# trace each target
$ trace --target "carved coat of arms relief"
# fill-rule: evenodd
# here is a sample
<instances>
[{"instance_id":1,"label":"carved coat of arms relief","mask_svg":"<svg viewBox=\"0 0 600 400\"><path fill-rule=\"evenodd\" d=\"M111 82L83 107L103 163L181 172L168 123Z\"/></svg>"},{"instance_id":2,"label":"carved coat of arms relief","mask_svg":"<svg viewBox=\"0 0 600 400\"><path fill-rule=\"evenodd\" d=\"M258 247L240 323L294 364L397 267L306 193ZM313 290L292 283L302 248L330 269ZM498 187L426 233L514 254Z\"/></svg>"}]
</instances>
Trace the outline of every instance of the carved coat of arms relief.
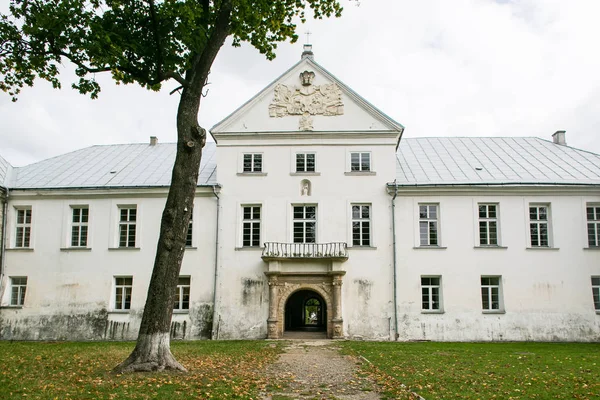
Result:
<instances>
[{"instance_id":1,"label":"carved coat of arms relief","mask_svg":"<svg viewBox=\"0 0 600 400\"><path fill-rule=\"evenodd\" d=\"M342 93L339 87L335 83L320 85L313 85L312 82L315 76L314 72L310 71L305 71L300 74L301 87L289 87L283 84L277 84L274 90L274 96L269 108L269 113L270 117L282 117L290 115L297 115L301 116L299 123L299 130L305 131L309 131L313 130L313 120L312 116L317 115L330 116L343 115L344 111L344 106L342 100Z\"/></svg>"}]
</instances>

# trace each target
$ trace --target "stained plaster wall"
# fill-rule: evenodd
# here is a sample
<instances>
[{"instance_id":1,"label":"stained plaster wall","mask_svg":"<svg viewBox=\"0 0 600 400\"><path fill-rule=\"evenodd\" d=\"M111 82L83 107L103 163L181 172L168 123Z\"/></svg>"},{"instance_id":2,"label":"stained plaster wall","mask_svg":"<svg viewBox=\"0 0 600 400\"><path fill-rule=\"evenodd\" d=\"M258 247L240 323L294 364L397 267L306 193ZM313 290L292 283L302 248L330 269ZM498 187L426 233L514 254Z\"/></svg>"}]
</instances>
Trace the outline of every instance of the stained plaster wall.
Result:
<instances>
[{"instance_id":1,"label":"stained plaster wall","mask_svg":"<svg viewBox=\"0 0 600 400\"><path fill-rule=\"evenodd\" d=\"M165 193L148 196L119 195L118 191L109 196L67 196L56 193L50 196L27 192L12 192L9 204L6 261L6 272L2 284L0 319L0 339L46 340L65 339L71 340L134 339L138 331L154 260L161 216L165 201ZM180 274L191 277L191 302L189 312L177 313L173 315L172 334L173 338L209 338L212 327L212 306L216 204L212 194L199 194L195 200L194 217L194 248L186 250ZM118 205L138 205L136 250L114 249L118 242ZM71 205L89 205L90 214L88 244L89 250L68 249L70 229ZM32 210L32 250L14 249L14 228L15 207L30 206ZM114 276L133 276L132 302L130 311L114 310ZM24 307L10 307L10 276L28 276Z\"/></svg>"},{"instance_id":2,"label":"stained plaster wall","mask_svg":"<svg viewBox=\"0 0 600 400\"><path fill-rule=\"evenodd\" d=\"M600 341L600 316L594 311L590 277L600 272L600 250L587 249L585 204L600 201L600 197L592 192L579 195L556 190L545 194L515 193L456 195L432 196L426 193L414 195L403 194L400 187L400 195L396 201L396 224L398 228L398 292L399 340L469 341ZM530 249L529 237L528 212L529 203L551 204L551 243L553 250ZM418 241L418 203L439 203L441 246L447 249L420 249ZM499 203L500 243L504 248L478 248L477 204L481 203ZM482 312L480 281L481 275L501 276L504 313L486 314ZM420 276L442 276L442 291L443 313L429 314L421 312L421 293Z\"/></svg>"},{"instance_id":3,"label":"stained plaster wall","mask_svg":"<svg viewBox=\"0 0 600 400\"><path fill-rule=\"evenodd\" d=\"M394 160L395 142L393 138L383 139L374 145L364 140L347 141L340 143L339 139L324 139L321 144L303 140L300 134L285 140L245 141L241 140L221 142L217 149L219 164L219 181L223 187L221 194L222 208L222 225L220 241L220 274L217 305L219 324L219 338L266 338L266 321L268 317L269 292L266 276L267 264L261 260L262 248L243 248L242 243L242 205L261 205L261 242L292 242L292 206L303 204L317 205L317 243L338 242L351 243L351 203L371 204L373 246L369 248L350 248L348 260L340 265L346 273L342 285L344 330L347 336L390 339L392 277L390 199L385 190L385 183L393 179L395 168ZM371 151L374 175L349 175L349 152L358 151ZM295 152L316 152L317 175L295 174ZM263 154L263 174L243 174L241 161L244 153L258 152ZM323 263L307 261L301 262L282 261L282 272L322 272L328 268ZM311 181L311 196L302 195L300 182L306 178Z\"/></svg>"}]
</instances>

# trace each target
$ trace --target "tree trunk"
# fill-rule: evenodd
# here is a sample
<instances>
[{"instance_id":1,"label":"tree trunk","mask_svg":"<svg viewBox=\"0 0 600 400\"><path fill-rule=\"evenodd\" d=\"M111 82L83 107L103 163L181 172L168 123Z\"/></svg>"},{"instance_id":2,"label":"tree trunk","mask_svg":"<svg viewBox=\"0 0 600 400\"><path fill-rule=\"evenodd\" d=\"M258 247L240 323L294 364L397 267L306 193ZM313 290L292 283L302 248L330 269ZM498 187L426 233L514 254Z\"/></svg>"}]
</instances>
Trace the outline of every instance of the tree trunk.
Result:
<instances>
[{"instance_id":1,"label":"tree trunk","mask_svg":"<svg viewBox=\"0 0 600 400\"><path fill-rule=\"evenodd\" d=\"M113 370L119 373L170 370L187 371L175 358L170 351L170 327L179 273L185 250L185 242L196 190L202 151L206 138L206 131L198 125L197 119L202 91L214 59L229 33L229 25L231 10L231 1L226 0L222 4L212 33L202 53L193 57L190 69L186 73L186 84L181 95L177 116L177 129L178 137L176 158L172 175L171 184L162 217L160 233L154 265L136 347L128 358Z\"/></svg>"}]
</instances>

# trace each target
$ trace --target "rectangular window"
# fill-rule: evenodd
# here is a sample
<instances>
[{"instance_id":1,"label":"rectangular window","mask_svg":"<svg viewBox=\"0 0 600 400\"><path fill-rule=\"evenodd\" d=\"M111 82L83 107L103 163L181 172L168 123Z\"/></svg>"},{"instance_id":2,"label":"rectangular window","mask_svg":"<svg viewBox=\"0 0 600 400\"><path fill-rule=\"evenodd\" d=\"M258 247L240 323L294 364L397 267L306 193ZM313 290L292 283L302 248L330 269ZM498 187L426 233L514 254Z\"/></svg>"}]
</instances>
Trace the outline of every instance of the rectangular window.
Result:
<instances>
[{"instance_id":1,"label":"rectangular window","mask_svg":"<svg viewBox=\"0 0 600 400\"><path fill-rule=\"evenodd\" d=\"M176 295L174 305L174 310L189 310L190 296L190 277L179 277L176 291Z\"/></svg>"},{"instance_id":2,"label":"rectangular window","mask_svg":"<svg viewBox=\"0 0 600 400\"><path fill-rule=\"evenodd\" d=\"M135 247L136 243L136 231L137 213L137 209L134 205L133 207L123 207L119 208L120 217L119 228L119 247Z\"/></svg>"},{"instance_id":3,"label":"rectangular window","mask_svg":"<svg viewBox=\"0 0 600 400\"><path fill-rule=\"evenodd\" d=\"M530 205L529 209L530 227L530 233L531 247L549 247L549 205Z\"/></svg>"},{"instance_id":4,"label":"rectangular window","mask_svg":"<svg viewBox=\"0 0 600 400\"><path fill-rule=\"evenodd\" d=\"M10 306L23 306L25 298L27 283L27 277L10 277L11 287L11 293Z\"/></svg>"},{"instance_id":5,"label":"rectangular window","mask_svg":"<svg viewBox=\"0 0 600 400\"><path fill-rule=\"evenodd\" d=\"M133 277L115 277L115 310L128 310L131 308L132 286Z\"/></svg>"},{"instance_id":6,"label":"rectangular window","mask_svg":"<svg viewBox=\"0 0 600 400\"><path fill-rule=\"evenodd\" d=\"M87 247L88 226L89 214L89 210L87 206L78 206L76 207L72 207L72 215L71 238L71 247Z\"/></svg>"},{"instance_id":7,"label":"rectangular window","mask_svg":"<svg viewBox=\"0 0 600 400\"><path fill-rule=\"evenodd\" d=\"M587 229L588 243L589 247L600 247L600 205L592 205L588 204L586 208L587 220Z\"/></svg>"},{"instance_id":8,"label":"rectangular window","mask_svg":"<svg viewBox=\"0 0 600 400\"><path fill-rule=\"evenodd\" d=\"M498 205L494 204L478 204L479 224L479 234L480 246L498 246L498 216L497 218Z\"/></svg>"},{"instance_id":9,"label":"rectangular window","mask_svg":"<svg viewBox=\"0 0 600 400\"><path fill-rule=\"evenodd\" d=\"M312 205L303 205L301 206L293 206L293 243L316 243L316 206Z\"/></svg>"},{"instance_id":10,"label":"rectangular window","mask_svg":"<svg viewBox=\"0 0 600 400\"><path fill-rule=\"evenodd\" d=\"M419 204L419 224L420 246L439 246L438 235L438 204Z\"/></svg>"},{"instance_id":11,"label":"rectangular window","mask_svg":"<svg viewBox=\"0 0 600 400\"><path fill-rule=\"evenodd\" d=\"M32 210L29 208L16 209L16 226L15 247L20 248L28 248L30 247L32 215Z\"/></svg>"},{"instance_id":12,"label":"rectangular window","mask_svg":"<svg viewBox=\"0 0 600 400\"><path fill-rule=\"evenodd\" d=\"M362 205L352 204L352 242L353 246L371 246L371 223L370 218L371 214L370 211L371 205Z\"/></svg>"},{"instance_id":13,"label":"rectangular window","mask_svg":"<svg viewBox=\"0 0 600 400\"><path fill-rule=\"evenodd\" d=\"M296 153L296 172L315 172L315 153Z\"/></svg>"},{"instance_id":14,"label":"rectangular window","mask_svg":"<svg viewBox=\"0 0 600 400\"><path fill-rule=\"evenodd\" d=\"M193 211L192 214L191 213L189 223L188 225L188 229L186 235L186 247L192 247L193 231Z\"/></svg>"},{"instance_id":15,"label":"rectangular window","mask_svg":"<svg viewBox=\"0 0 600 400\"><path fill-rule=\"evenodd\" d=\"M422 299L422 310L427 311L437 311L441 310L441 292L440 277L421 277Z\"/></svg>"},{"instance_id":16,"label":"rectangular window","mask_svg":"<svg viewBox=\"0 0 600 400\"><path fill-rule=\"evenodd\" d=\"M261 206L243 206L243 224L242 231L243 241L242 245L245 247L260 247L261 229Z\"/></svg>"},{"instance_id":17,"label":"rectangular window","mask_svg":"<svg viewBox=\"0 0 600 400\"><path fill-rule=\"evenodd\" d=\"M262 172L262 154L251 153L249 154L243 154L243 172Z\"/></svg>"},{"instance_id":18,"label":"rectangular window","mask_svg":"<svg viewBox=\"0 0 600 400\"><path fill-rule=\"evenodd\" d=\"M592 276L591 278L593 299L595 310L600 312L600 276Z\"/></svg>"},{"instance_id":19,"label":"rectangular window","mask_svg":"<svg viewBox=\"0 0 600 400\"><path fill-rule=\"evenodd\" d=\"M354 172L371 171L370 152L352 152L351 155L351 171Z\"/></svg>"},{"instance_id":20,"label":"rectangular window","mask_svg":"<svg viewBox=\"0 0 600 400\"><path fill-rule=\"evenodd\" d=\"M489 277L481 276L481 283L482 307L484 311L501 311L501 292L500 283L501 277L497 276L493 277Z\"/></svg>"}]
</instances>

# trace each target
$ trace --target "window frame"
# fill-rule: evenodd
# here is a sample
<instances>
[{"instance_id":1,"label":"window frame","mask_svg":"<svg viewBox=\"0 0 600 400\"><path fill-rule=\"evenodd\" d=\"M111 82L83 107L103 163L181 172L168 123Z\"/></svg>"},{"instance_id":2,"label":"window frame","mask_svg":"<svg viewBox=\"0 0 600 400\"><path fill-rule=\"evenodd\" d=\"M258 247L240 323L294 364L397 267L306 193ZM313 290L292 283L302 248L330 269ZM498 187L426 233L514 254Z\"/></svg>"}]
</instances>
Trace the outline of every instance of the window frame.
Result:
<instances>
[{"instance_id":1,"label":"window frame","mask_svg":"<svg viewBox=\"0 0 600 400\"><path fill-rule=\"evenodd\" d=\"M350 203L350 238L349 243L351 243L351 247L373 247L372 210L372 204L360 202L359 203ZM356 243L356 239L355 224L359 224L358 235L358 243ZM363 207L368 208L368 218L363 217ZM359 216L355 218L354 208L359 206ZM365 225L366 225L368 238L366 239L367 243L365 243L364 234Z\"/></svg>"},{"instance_id":2,"label":"window frame","mask_svg":"<svg viewBox=\"0 0 600 400\"><path fill-rule=\"evenodd\" d=\"M28 277L26 276L9 276L10 284L9 307L23 307L25 303L26 295L27 291ZM23 280L24 278L25 282L23 283L17 283L14 281L18 279ZM16 302L13 302L14 298L15 290L17 295Z\"/></svg>"},{"instance_id":3,"label":"window frame","mask_svg":"<svg viewBox=\"0 0 600 400\"><path fill-rule=\"evenodd\" d=\"M600 203L591 203L589 202L585 204L586 236L587 248L596 249L600 249ZM592 228L593 233L590 236L590 228ZM589 209L593 209L592 210L591 214L590 213ZM590 215L593 217L590 220Z\"/></svg>"},{"instance_id":4,"label":"window frame","mask_svg":"<svg viewBox=\"0 0 600 400\"><path fill-rule=\"evenodd\" d=\"M89 205L83 204L71 204L69 208L70 208L70 226L68 242L68 248L89 248L90 230L89 232L90 218L90 210ZM77 238L78 238L77 245L73 245L73 235L76 228L78 229ZM80 221L74 221L75 217L75 210L80 210L82 211L79 215ZM81 233L83 228L85 228L85 244L81 245L81 241L82 235ZM87 210L87 221L83 222L81 220L83 218L83 210Z\"/></svg>"},{"instance_id":5,"label":"window frame","mask_svg":"<svg viewBox=\"0 0 600 400\"><path fill-rule=\"evenodd\" d=\"M132 309L133 291L133 275L118 275L113 277L113 293L112 310L118 312L128 312ZM119 279L129 279L131 283L123 283L119 284ZM127 296L129 296L129 303L127 308ZM121 300L119 305L119 290L120 292Z\"/></svg>"},{"instance_id":6,"label":"window frame","mask_svg":"<svg viewBox=\"0 0 600 400\"><path fill-rule=\"evenodd\" d=\"M444 313L442 291L442 275L420 275L421 301L421 313ZM437 303L438 309L431 307L435 304L433 301L434 294L433 293L434 289L437 289L437 296L438 300ZM427 285L422 281L425 279L437 279L437 284L431 283L431 280ZM427 290L427 297L428 295L427 304L428 308L424 308L424 302L425 290Z\"/></svg>"},{"instance_id":7,"label":"window frame","mask_svg":"<svg viewBox=\"0 0 600 400\"><path fill-rule=\"evenodd\" d=\"M529 247L534 249L545 248L553 248L552 233L552 216L551 203L546 203L530 202L527 207L528 225L528 239ZM542 244L542 238L541 227L545 224L546 234L546 244ZM542 208L546 209L545 215L547 219L539 219L540 212L538 211ZM534 236L533 230L534 226L537 226L537 236L536 240L537 244L534 244ZM536 208L536 219L532 219L532 209Z\"/></svg>"},{"instance_id":8,"label":"window frame","mask_svg":"<svg viewBox=\"0 0 600 400\"><path fill-rule=\"evenodd\" d=\"M291 213L292 211L291 238L291 243L318 243L318 234L317 230L318 226L318 205L315 203L306 203L304 204L292 204ZM302 224L302 237L303 241L300 242L296 241L296 224ZM313 225L313 241L306 241L308 231L307 226L312 223ZM307 212L307 207L314 207L314 218L306 218ZM304 218L296 218L296 208L300 207L304 208L302 214Z\"/></svg>"},{"instance_id":9,"label":"window frame","mask_svg":"<svg viewBox=\"0 0 600 400\"><path fill-rule=\"evenodd\" d=\"M137 204L130 204L126 205L118 205L117 222L117 248L122 249L134 249L139 248L138 236L139 209ZM127 213L128 219L131 215L131 210L135 210L135 221L127 220L122 220L123 215L121 211L128 210ZM133 235L133 245L129 245L130 243L129 239L131 235L130 232L131 227L133 227L134 234ZM123 226L126 230L125 243L123 246L122 238Z\"/></svg>"},{"instance_id":10,"label":"window frame","mask_svg":"<svg viewBox=\"0 0 600 400\"><path fill-rule=\"evenodd\" d=\"M14 209L14 233L13 248L18 249L33 249L33 206L23 205L25 206L15 206ZM19 214L24 211L23 218L23 222L19 222ZM19 244L19 230L22 229L22 233L21 235L22 239ZM29 212L29 216L27 216L27 212ZM27 222L28 217L29 217L29 221Z\"/></svg>"},{"instance_id":11,"label":"window frame","mask_svg":"<svg viewBox=\"0 0 600 400\"><path fill-rule=\"evenodd\" d=\"M594 308L596 312L596 313L600 314L600 276L596 276L591 276L592 297Z\"/></svg>"},{"instance_id":12,"label":"window frame","mask_svg":"<svg viewBox=\"0 0 600 400\"><path fill-rule=\"evenodd\" d=\"M499 203L487 202L477 202L477 229L478 234L477 239L478 246L483 247L501 247L500 234L500 228ZM495 237L495 243L491 243L492 239L492 230L489 226L493 223L495 225L494 229ZM495 208L494 212L495 216L493 217L490 216L490 206ZM485 233L485 238L487 243L482 243L482 233ZM485 216L482 216L482 207L485 207ZM485 227L485 232L482 232L482 223Z\"/></svg>"},{"instance_id":13,"label":"window frame","mask_svg":"<svg viewBox=\"0 0 600 400\"><path fill-rule=\"evenodd\" d=\"M173 311L175 312L184 313L189 312L190 306L191 277L188 275L182 275L178 277L178 282L177 284ZM183 306L186 301L184 299L187 295L187 307ZM182 283L182 279L185 280L187 279L187 283Z\"/></svg>"},{"instance_id":14,"label":"window frame","mask_svg":"<svg viewBox=\"0 0 600 400\"><path fill-rule=\"evenodd\" d=\"M418 239L419 247L424 248L441 248L440 211L440 203L423 202L417 204L417 215ZM427 239L424 244L421 229L422 223L427 223ZM435 239L436 243L432 244L431 223L435 223L435 233L436 237ZM435 219L430 217L430 207L435 207L436 213ZM421 207L427 207L426 217L422 218L422 214Z\"/></svg>"},{"instance_id":15,"label":"window frame","mask_svg":"<svg viewBox=\"0 0 600 400\"><path fill-rule=\"evenodd\" d=\"M241 204L241 227L240 231L241 235L240 242L242 248L262 248L262 233L263 223L262 225L263 209L262 204L250 203L248 204ZM250 234L249 241L247 242L245 237L246 227L248 225ZM250 218L246 218L246 208L250 209ZM258 237L255 237L255 232L256 228L255 225L258 225ZM255 212L258 208L258 218L254 218Z\"/></svg>"},{"instance_id":16,"label":"window frame","mask_svg":"<svg viewBox=\"0 0 600 400\"><path fill-rule=\"evenodd\" d=\"M243 174L264 174L264 154L261 152L243 152L241 158L241 165L240 172ZM248 155L250 158L250 163L247 171L246 164L246 159ZM257 169L257 160L258 156L260 159L259 164L259 168Z\"/></svg>"},{"instance_id":17,"label":"window frame","mask_svg":"<svg viewBox=\"0 0 600 400\"><path fill-rule=\"evenodd\" d=\"M194 230L193 220L194 218L194 211L192 208L192 211L190 215L190 219L188 224L188 228L186 234L186 240L185 247L189 249L194 247L195 237L193 230Z\"/></svg>"},{"instance_id":18,"label":"window frame","mask_svg":"<svg viewBox=\"0 0 600 400\"><path fill-rule=\"evenodd\" d=\"M372 151L366 151L354 150L349 152L348 168L348 172L353 173L370 173L374 172L373 163ZM366 169L364 167L363 157L368 155L368 165ZM356 154L358 157L358 162L357 169L354 168L354 161L353 159Z\"/></svg>"},{"instance_id":19,"label":"window frame","mask_svg":"<svg viewBox=\"0 0 600 400\"><path fill-rule=\"evenodd\" d=\"M491 314L496 313L505 313L503 298L502 275L481 275L480 280L480 293L482 312ZM497 290L497 302L498 308L494 308L493 296L494 296L493 290L495 287ZM497 279L497 284L489 283L484 285L484 279ZM487 301L483 297L487 295L487 299L488 307L485 307L485 301ZM484 294L484 289L487 289L486 294Z\"/></svg>"},{"instance_id":20,"label":"window frame","mask_svg":"<svg viewBox=\"0 0 600 400\"><path fill-rule=\"evenodd\" d=\"M315 174L318 172L317 167L317 156L316 152L312 151L300 151L294 153L293 166L293 172L296 174ZM299 171L298 167L298 156L304 156L304 169ZM308 165L308 156L312 156L313 159L312 164L312 170L309 170Z\"/></svg>"}]
</instances>

